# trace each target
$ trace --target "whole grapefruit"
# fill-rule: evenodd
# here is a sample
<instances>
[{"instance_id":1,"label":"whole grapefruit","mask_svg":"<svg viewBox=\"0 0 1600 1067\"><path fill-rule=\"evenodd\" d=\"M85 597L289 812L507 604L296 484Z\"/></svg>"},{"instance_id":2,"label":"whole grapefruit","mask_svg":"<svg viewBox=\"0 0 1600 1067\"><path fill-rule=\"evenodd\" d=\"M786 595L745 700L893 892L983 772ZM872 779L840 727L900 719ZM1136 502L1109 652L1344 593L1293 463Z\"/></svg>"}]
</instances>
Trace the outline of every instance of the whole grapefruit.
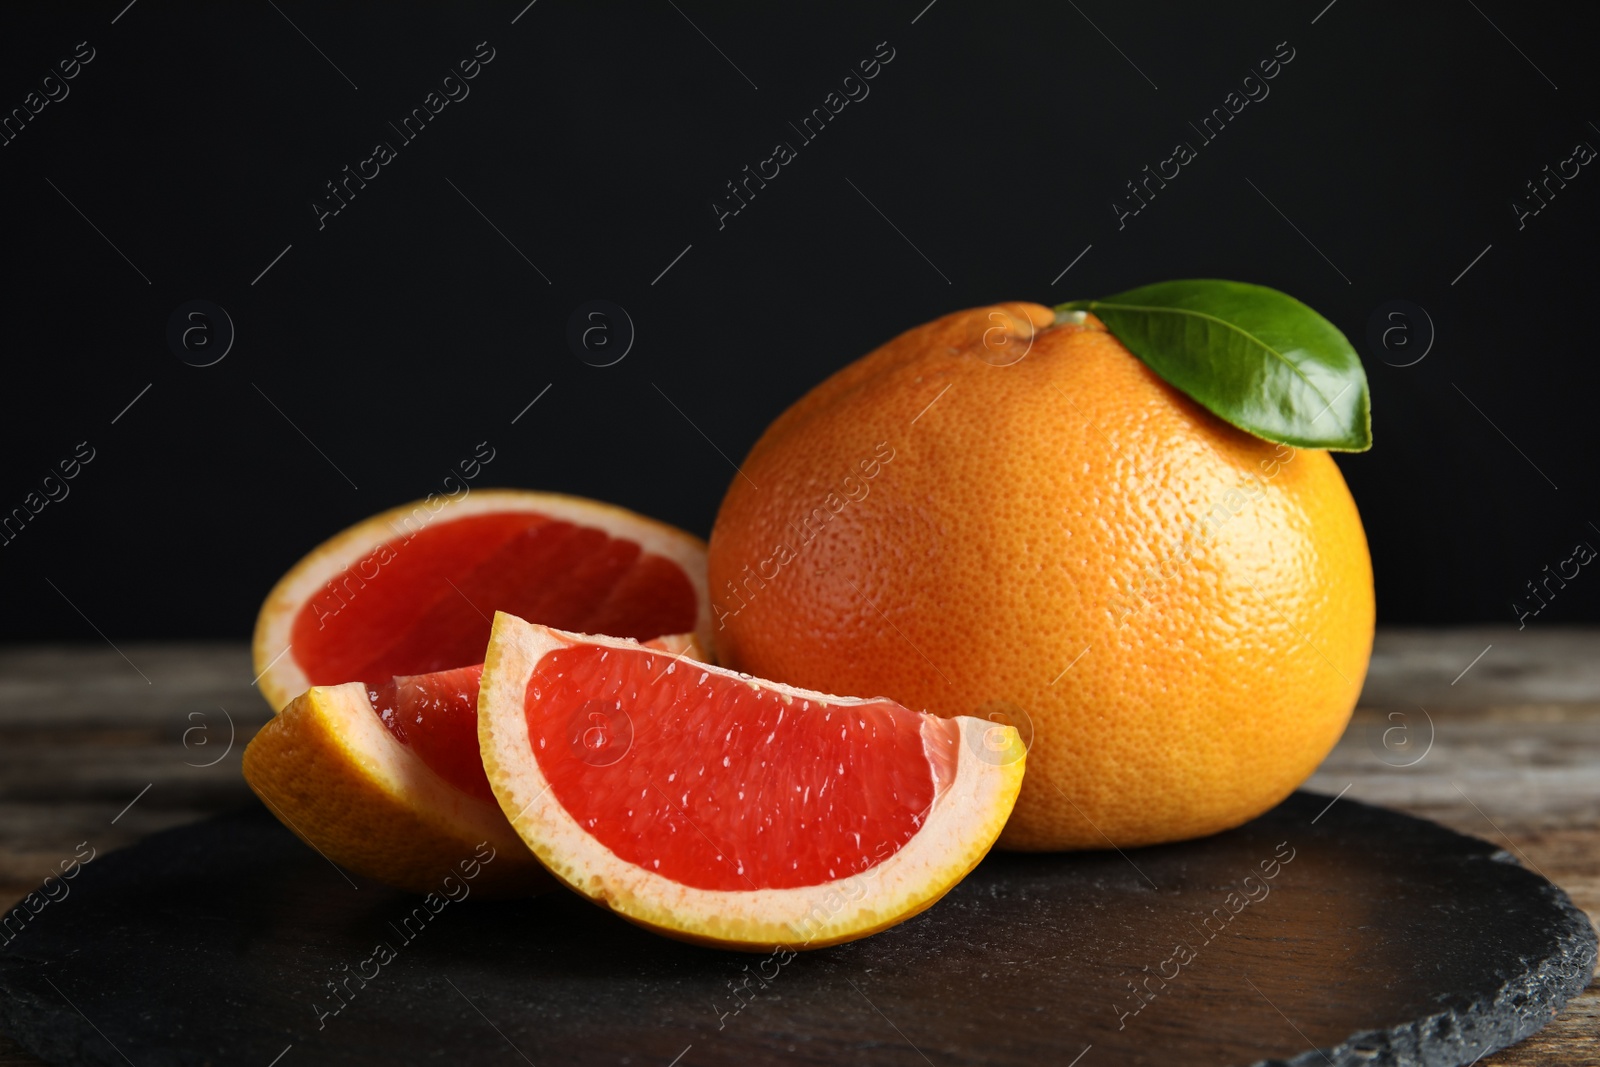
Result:
<instances>
[{"instance_id":1,"label":"whole grapefruit","mask_svg":"<svg viewBox=\"0 0 1600 1067\"><path fill-rule=\"evenodd\" d=\"M1028 772L1000 846L1036 850L1141 845L1201 836L1238 825L1277 804L1309 775L1340 737L1361 689L1374 635L1374 594L1369 553L1356 505L1327 453L1269 443L1223 422L1162 380L1088 314L1064 322L1041 304L1011 303L959 312L911 330L829 377L776 420L751 450L720 508L708 550L714 641L724 665L813 690L884 697L949 716L974 715L1018 726L1029 741Z\"/></svg>"}]
</instances>

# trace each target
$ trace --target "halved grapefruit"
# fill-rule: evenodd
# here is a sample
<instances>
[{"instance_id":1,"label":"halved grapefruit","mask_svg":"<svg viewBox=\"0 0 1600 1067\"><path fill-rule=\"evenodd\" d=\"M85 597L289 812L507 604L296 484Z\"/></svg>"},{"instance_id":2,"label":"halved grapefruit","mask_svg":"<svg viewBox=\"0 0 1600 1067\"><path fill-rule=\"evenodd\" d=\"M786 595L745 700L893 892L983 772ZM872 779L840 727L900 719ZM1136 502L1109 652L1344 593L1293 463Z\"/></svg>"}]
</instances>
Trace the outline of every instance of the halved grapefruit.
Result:
<instances>
[{"instance_id":1,"label":"halved grapefruit","mask_svg":"<svg viewBox=\"0 0 1600 1067\"><path fill-rule=\"evenodd\" d=\"M734 949L816 948L858 938L905 920L934 903L978 863L1003 829L1022 781L1026 752L1014 729L971 717L944 719L880 699L837 697L678 660L630 641L568 633L499 613L487 653L478 703L480 750L492 792L522 840L563 884L634 922L672 937Z\"/></svg>"},{"instance_id":2,"label":"halved grapefruit","mask_svg":"<svg viewBox=\"0 0 1600 1067\"><path fill-rule=\"evenodd\" d=\"M253 651L262 693L279 712L245 751L245 777L282 822L336 863L391 884L426 893L484 841L497 852L477 888L501 894L535 890L552 884L506 822L493 799L478 756L476 718L478 679L494 609L516 605L538 618L645 639L670 655L708 656L710 626L703 543L686 533L616 507L549 493L481 489L454 501L441 497L387 511L338 535L302 559L272 590L258 617Z\"/></svg>"},{"instance_id":3,"label":"halved grapefruit","mask_svg":"<svg viewBox=\"0 0 1600 1067\"><path fill-rule=\"evenodd\" d=\"M694 633L708 656L712 652L711 617L705 577L705 544L693 535L617 507L555 493L477 489L455 500L441 495L386 511L335 536L302 559L272 589L258 616L252 649L261 692L276 711L310 687L427 674L482 662L494 611L503 610L563 628L645 640L667 634Z\"/></svg>"},{"instance_id":4,"label":"halved grapefruit","mask_svg":"<svg viewBox=\"0 0 1600 1067\"><path fill-rule=\"evenodd\" d=\"M377 687L359 682L313 687L290 703L258 732L243 754L245 780L280 821L334 863L387 884L420 893L439 892L444 877L479 867L472 890L488 896L518 895L554 888L554 883L511 828L494 799L479 754L476 716L481 664L442 672L395 678ZM693 662L703 653L694 635L674 635L647 643L668 659ZM491 860L483 861L483 844L489 845Z\"/></svg>"}]
</instances>

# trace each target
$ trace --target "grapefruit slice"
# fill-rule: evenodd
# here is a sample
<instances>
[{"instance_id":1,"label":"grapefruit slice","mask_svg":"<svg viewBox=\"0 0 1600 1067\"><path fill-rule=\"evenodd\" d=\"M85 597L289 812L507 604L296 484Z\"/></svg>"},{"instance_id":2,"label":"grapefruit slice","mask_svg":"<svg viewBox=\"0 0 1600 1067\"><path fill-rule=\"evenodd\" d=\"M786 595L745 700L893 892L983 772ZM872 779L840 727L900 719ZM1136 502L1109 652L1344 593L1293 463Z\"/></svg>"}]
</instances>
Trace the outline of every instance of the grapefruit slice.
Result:
<instances>
[{"instance_id":1,"label":"grapefruit slice","mask_svg":"<svg viewBox=\"0 0 1600 1067\"><path fill-rule=\"evenodd\" d=\"M377 687L359 682L313 687L294 700L260 730L243 753L244 778L280 821L331 861L354 872L416 893L441 892L444 877L477 869L472 890L488 896L509 896L551 889L555 885L509 825L492 795L478 751L477 708L481 664L432 674L397 677ZM703 652L693 635L674 635L647 643L667 658L693 663Z\"/></svg>"},{"instance_id":2,"label":"grapefruit slice","mask_svg":"<svg viewBox=\"0 0 1600 1067\"><path fill-rule=\"evenodd\" d=\"M553 883L518 840L495 803L478 757L476 711L479 672L495 608L514 606L540 619L637 638L661 639L673 654L707 656L710 630L703 543L685 532L615 507L557 494L480 489L455 498L436 496L380 514L341 533L306 556L272 589L258 617L253 652L261 692L279 713L245 750L245 778L282 822L338 865L403 888L427 893L483 842L495 851L477 888L499 895L538 890Z\"/></svg>"},{"instance_id":3,"label":"grapefruit slice","mask_svg":"<svg viewBox=\"0 0 1600 1067\"><path fill-rule=\"evenodd\" d=\"M901 922L933 904L977 864L1003 829L1022 781L1026 751L1014 729L967 717L944 719L880 699L839 698L676 659L627 640L571 634L499 613L489 646L479 694L480 751L493 793L521 839L561 882L631 921L672 937L734 949L817 948L858 938Z\"/></svg>"},{"instance_id":4,"label":"grapefruit slice","mask_svg":"<svg viewBox=\"0 0 1600 1067\"><path fill-rule=\"evenodd\" d=\"M494 611L504 610L567 629L648 640L665 634L694 633L708 654L712 647L704 542L682 531L617 507L559 494L505 490L474 490L456 499L438 495L379 514L335 536L302 559L274 586L258 616L252 650L260 689L275 711L309 688L434 673L482 662Z\"/></svg>"}]
</instances>

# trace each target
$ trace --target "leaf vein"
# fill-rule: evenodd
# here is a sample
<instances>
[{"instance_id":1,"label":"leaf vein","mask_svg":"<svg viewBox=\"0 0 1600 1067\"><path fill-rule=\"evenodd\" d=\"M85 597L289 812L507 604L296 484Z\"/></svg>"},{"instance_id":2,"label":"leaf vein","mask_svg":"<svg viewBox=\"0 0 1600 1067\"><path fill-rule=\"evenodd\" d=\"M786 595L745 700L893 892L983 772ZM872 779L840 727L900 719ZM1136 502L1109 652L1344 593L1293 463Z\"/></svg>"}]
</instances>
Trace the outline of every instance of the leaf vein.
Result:
<instances>
[{"instance_id":1,"label":"leaf vein","mask_svg":"<svg viewBox=\"0 0 1600 1067\"><path fill-rule=\"evenodd\" d=\"M1089 301L1090 310L1099 307L1150 313L1163 313L1187 315L1211 321L1240 334L1261 347L1283 363L1311 389L1316 396L1326 402L1326 406L1331 408L1334 400L1330 400L1293 361L1260 338L1236 324L1207 313L1184 308L1124 304L1101 301Z\"/></svg>"}]
</instances>

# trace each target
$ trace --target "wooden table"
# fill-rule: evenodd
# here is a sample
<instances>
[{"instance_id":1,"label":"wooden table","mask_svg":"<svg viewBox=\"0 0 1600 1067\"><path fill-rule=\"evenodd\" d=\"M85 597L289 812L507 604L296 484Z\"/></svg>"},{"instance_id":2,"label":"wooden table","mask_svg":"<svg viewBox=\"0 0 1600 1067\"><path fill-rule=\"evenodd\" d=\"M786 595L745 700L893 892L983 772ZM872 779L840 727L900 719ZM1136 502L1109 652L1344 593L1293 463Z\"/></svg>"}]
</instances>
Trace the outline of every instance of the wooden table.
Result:
<instances>
[{"instance_id":1,"label":"wooden table","mask_svg":"<svg viewBox=\"0 0 1600 1067\"><path fill-rule=\"evenodd\" d=\"M1381 631L1362 700L1348 731L1307 787L1397 808L1496 842L1563 887L1593 920L1600 915L1600 629L1527 628ZM0 651L0 908L9 908L85 841L101 853L130 844L151 833L253 800L239 772L240 750L269 715L254 686L243 644L12 647ZM1600 989L1592 985L1553 1022L1530 1040L1482 1061L1483 1066L1591 1067L1600 1062ZM0 1036L0 1067L39 1062Z\"/></svg>"}]
</instances>

